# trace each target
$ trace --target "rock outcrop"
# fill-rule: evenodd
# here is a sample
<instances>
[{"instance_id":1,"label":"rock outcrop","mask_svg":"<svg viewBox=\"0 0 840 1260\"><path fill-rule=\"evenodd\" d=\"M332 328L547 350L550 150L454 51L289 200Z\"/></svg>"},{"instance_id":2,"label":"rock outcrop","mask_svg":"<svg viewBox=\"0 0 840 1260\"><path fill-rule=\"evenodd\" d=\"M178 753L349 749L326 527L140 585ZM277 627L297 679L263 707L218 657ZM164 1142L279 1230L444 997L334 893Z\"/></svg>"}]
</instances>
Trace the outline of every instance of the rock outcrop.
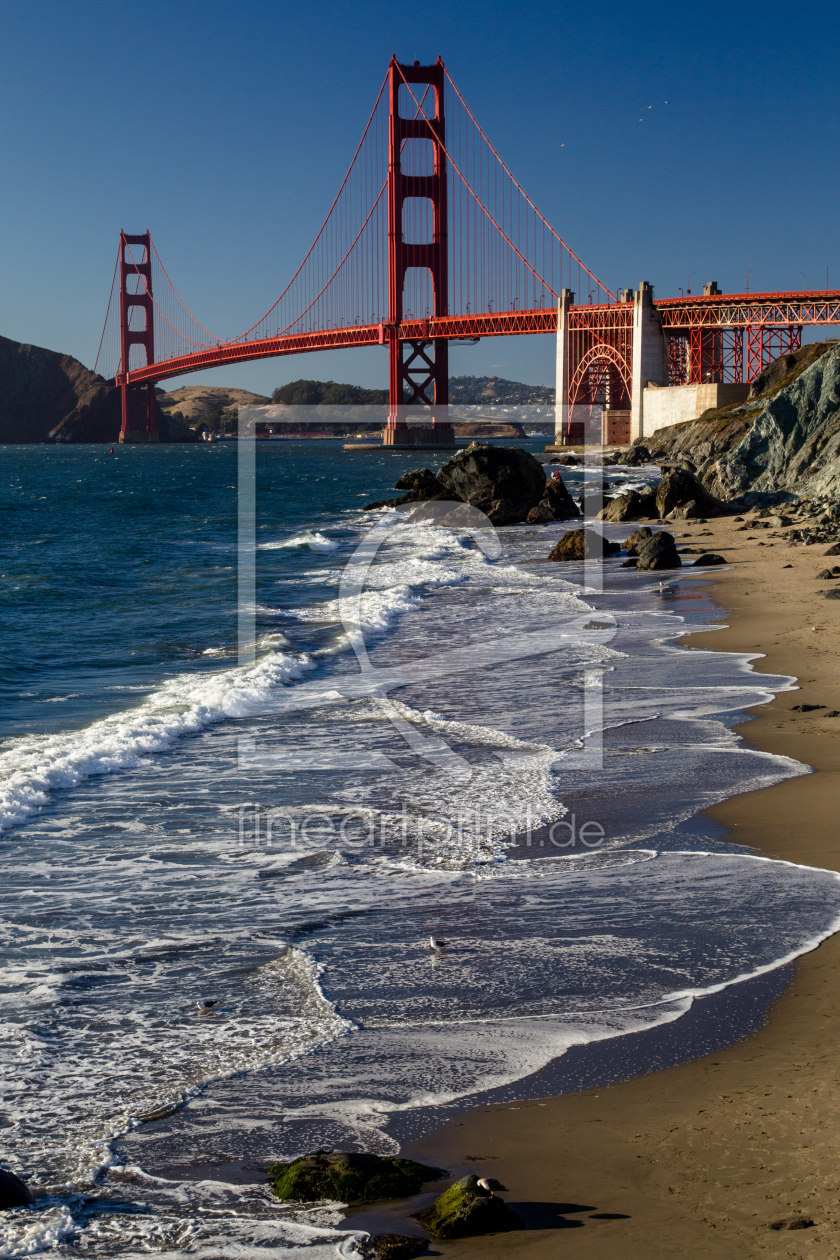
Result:
<instances>
[{"instance_id":1,"label":"rock outcrop","mask_svg":"<svg viewBox=\"0 0 840 1260\"><path fill-rule=\"evenodd\" d=\"M272 1180L272 1191L282 1201L302 1201L337 1200L345 1203L366 1202L382 1199L407 1197L418 1192L424 1183L436 1180L447 1175L444 1171L404 1159L379 1156L365 1153L317 1151L289 1162L271 1165L267 1171Z\"/></svg>"},{"instance_id":2,"label":"rock outcrop","mask_svg":"<svg viewBox=\"0 0 840 1260\"><path fill-rule=\"evenodd\" d=\"M625 451L620 452L620 458L618 462L626 466L635 467L651 462L651 454L647 447L640 441L638 441Z\"/></svg>"},{"instance_id":3,"label":"rock outcrop","mask_svg":"<svg viewBox=\"0 0 840 1260\"><path fill-rule=\"evenodd\" d=\"M657 508L655 491L651 488L643 491L631 490L607 501L597 515L597 519L615 522L640 519L657 519L659 514Z\"/></svg>"},{"instance_id":4,"label":"rock outcrop","mask_svg":"<svg viewBox=\"0 0 840 1260\"><path fill-rule=\"evenodd\" d=\"M403 491L409 491L432 490L436 493L445 488L438 482L435 472L427 468L420 468L411 470L401 475L395 483L394 488Z\"/></svg>"},{"instance_id":5,"label":"rock outcrop","mask_svg":"<svg viewBox=\"0 0 840 1260\"><path fill-rule=\"evenodd\" d=\"M8 1210L32 1205L35 1200L25 1183L13 1173L4 1169L0 1169L0 1210Z\"/></svg>"},{"instance_id":6,"label":"rock outcrop","mask_svg":"<svg viewBox=\"0 0 840 1260\"><path fill-rule=\"evenodd\" d=\"M714 516L725 514L728 510L725 504L709 493L697 478L689 471L679 469L665 474L657 487L655 497L659 518L664 518L673 513L680 511L682 519Z\"/></svg>"},{"instance_id":7,"label":"rock outcrop","mask_svg":"<svg viewBox=\"0 0 840 1260\"><path fill-rule=\"evenodd\" d=\"M528 523L547 523L553 521L560 521L577 518L580 513L561 477L557 476L546 480L544 493L538 504L530 510L526 518Z\"/></svg>"},{"instance_id":8,"label":"rock outcrop","mask_svg":"<svg viewBox=\"0 0 840 1260\"><path fill-rule=\"evenodd\" d=\"M778 358L752 385L749 399L743 404L706 413L698 419L660 430L644 440L655 462L690 460L700 482L715 497L726 502L737 498L748 507L747 496L792 493L799 495L836 495L840 490L840 346L830 341L805 345L797 352Z\"/></svg>"},{"instance_id":9,"label":"rock outcrop","mask_svg":"<svg viewBox=\"0 0 840 1260\"><path fill-rule=\"evenodd\" d=\"M637 569L643 571L656 571L666 569L672 569L681 567L681 560L676 548L673 536L664 530L653 536L638 549Z\"/></svg>"},{"instance_id":10,"label":"rock outcrop","mask_svg":"<svg viewBox=\"0 0 840 1260\"><path fill-rule=\"evenodd\" d=\"M811 495L840 494L840 346L835 345L818 357L790 384L780 389L766 404L740 442L703 466L700 471L704 483L719 497L733 498L748 492L771 492L786 491Z\"/></svg>"},{"instance_id":11,"label":"rock outcrop","mask_svg":"<svg viewBox=\"0 0 840 1260\"><path fill-rule=\"evenodd\" d=\"M431 1207L417 1215L418 1220L429 1232L435 1242L500 1232L507 1232L524 1228L524 1222L503 1200L482 1190L475 1175L470 1175L462 1178L443 1192Z\"/></svg>"},{"instance_id":12,"label":"rock outcrop","mask_svg":"<svg viewBox=\"0 0 840 1260\"><path fill-rule=\"evenodd\" d=\"M424 468L411 470L400 476L395 484L395 488L406 491L406 493L390 499L368 503L363 506L363 511L377 510L386 507L397 507L407 503L435 500L450 497L431 470Z\"/></svg>"},{"instance_id":13,"label":"rock outcrop","mask_svg":"<svg viewBox=\"0 0 840 1260\"><path fill-rule=\"evenodd\" d=\"M624 543L624 547L628 555L638 555L639 549L647 543L654 535L653 530L647 526L643 526L630 534Z\"/></svg>"},{"instance_id":14,"label":"rock outcrop","mask_svg":"<svg viewBox=\"0 0 840 1260\"><path fill-rule=\"evenodd\" d=\"M356 1253L366 1260L413 1260L427 1250L427 1238L391 1233L380 1233L371 1235L356 1244Z\"/></svg>"},{"instance_id":15,"label":"rock outcrop","mask_svg":"<svg viewBox=\"0 0 840 1260\"><path fill-rule=\"evenodd\" d=\"M485 512L493 524L501 525L525 520L529 511L539 503L545 491L546 481L542 465L529 453L516 447L486 447L473 444L457 453L441 467L436 477L448 494Z\"/></svg>"},{"instance_id":16,"label":"rock outcrop","mask_svg":"<svg viewBox=\"0 0 840 1260\"><path fill-rule=\"evenodd\" d=\"M603 559L621 550L620 545L612 542L596 532L588 529L580 529L564 533L550 553L548 559L554 561L582 561L588 559Z\"/></svg>"},{"instance_id":17,"label":"rock outcrop","mask_svg":"<svg viewBox=\"0 0 840 1260\"><path fill-rule=\"evenodd\" d=\"M120 400L118 391L71 356L0 337L0 443L29 443L46 441L60 431L64 440L113 442L118 437L120 425Z\"/></svg>"}]
</instances>

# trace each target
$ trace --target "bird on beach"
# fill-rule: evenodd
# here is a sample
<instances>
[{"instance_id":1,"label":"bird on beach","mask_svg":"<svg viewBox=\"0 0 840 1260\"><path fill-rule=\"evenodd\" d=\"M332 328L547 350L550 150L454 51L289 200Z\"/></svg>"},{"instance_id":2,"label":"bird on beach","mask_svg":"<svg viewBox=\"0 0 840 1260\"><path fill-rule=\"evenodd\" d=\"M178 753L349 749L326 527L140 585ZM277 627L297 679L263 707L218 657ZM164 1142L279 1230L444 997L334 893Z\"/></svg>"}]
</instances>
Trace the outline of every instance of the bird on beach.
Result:
<instances>
[{"instance_id":1,"label":"bird on beach","mask_svg":"<svg viewBox=\"0 0 840 1260\"><path fill-rule=\"evenodd\" d=\"M200 1011L204 1011L208 1010L217 1004L218 999L203 999L196 1002L196 1006Z\"/></svg>"},{"instance_id":2,"label":"bird on beach","mask_svg":"<svg viewBox=\"0 0 840 1260\"><path fill-rule=\"evenodd\" d=\"M507 1191L508 1188L494 1178L486 1177L478 1179L477 1184L480 1189L489 1192L490 1198L494 1198L494 1192L499 1191Z\"/></svg>"},{"instance_id":3,"label":"bird on beach","mask_svg":"<svg viewBox=\"0 0 840 1260\"><path fill-rule=\"evenodd\" d=\"M440 955L444 947L446 946L447 942L434 936L430 936L429 940L430 948Z\"/></svg>"}]
</instances>

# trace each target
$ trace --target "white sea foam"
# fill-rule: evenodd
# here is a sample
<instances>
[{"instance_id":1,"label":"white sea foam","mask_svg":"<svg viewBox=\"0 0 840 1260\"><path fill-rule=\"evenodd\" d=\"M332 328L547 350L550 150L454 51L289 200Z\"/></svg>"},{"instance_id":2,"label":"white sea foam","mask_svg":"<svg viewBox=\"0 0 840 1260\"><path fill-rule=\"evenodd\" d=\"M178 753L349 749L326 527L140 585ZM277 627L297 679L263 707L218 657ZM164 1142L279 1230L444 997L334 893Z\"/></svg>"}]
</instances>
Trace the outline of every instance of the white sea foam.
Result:
<instances>
[{"instance_id":1,"label":"white sea foam","mask_svg":"<svg viewBox=\"0 0 840 1260\"><path fill-rule=\"evenodd\" d=\"M67 1240L76 1232L76 1225L70 1212L66 1206L59 1204L38 1210L26 1209L0 1213L0 1259L5 1260L28 1256L54 1249Z\"/></svg>"},{"instance_id":2,"label":"white sea foam","mask_svg":"<svg viewBox=\"0 0 840 1260\"><path fill-rule=\"evenodd\" d=\"M80 730L49 735L32 735L9 740L0 750L0 832L20 824L46 804L53 790L72 788L88 778L138 767L146 756L170 749L176 740L225 719L243 717L261 712L279 687L301 678L313 664L308 657L271 652L254 665L210 674L181 674L163 684L136 708L110 715Z\"/></svg>"},{"instance_id":3,"label":"white sea foam","mask_svg":"<svg viewBox=\"0 0 840 1260\"><path fill-rule=\"evenodd\" d=\"M719 855L659 852L675 820L722 796L805 769L745 750L715 717L771 694L740 660L649 645L684 626L675 618L640 614L639 635L625 634L619 651L575 622L590 609L553 565L531 570L488 560L443 531L402 526L381 547L351 619L376 639L371 678L394 679L395 700L370 699L365 676L339 667L301 682L314 663L265 635L256 648L269 653L253 667L177 676L133 709L66 735L18 741L0 748L0 771L8 773L7 826L32 815L54 787L80 786L10 845L9 888L26 891L23 912L12 899L0 926L9 954L4 1056L12 1071L14 1126L0 1131L15 1167L43 1188L105 1172L105 1190L150 1204L149 1214L93 1212L82 1226L89 1254L233 1256L254 1260L269 1249L319 1260L351 1252L332 1207L291 1214L263 1188L151 1178L142 1173L144 1140L160 1155L163 1130L137 1117L184 1100L169 1138L177 1165L194 1149L262 1152L261 1117L270 1116L273 1158L322 1145L396 1152L388 1115L522 1079L568 1048L677 1020L699 995L776 965L836 929L837 881L825 872L719 861ZM565 817L565 776L623 822L601 849L578 857L562 849L539 861L504 860L509 833ZM623 745L616 736L597 777L581 779L572 746L585 743L579 720L581 689L597 673L604 681L607 726L650 721ZM241 830L243 796L256 809L324 820L322 849L289 850L248 848ZM147 757L215 721L268 714L273 718L219 731L161 769ZM339 600L280 613L302 621L342 621ZM243 732L266 757L236 779L236 750ZM261 547L318 548L315 531ZM135 1185L107 1179L124 1149ZM427 950L430 931L454 943L443 959ZM510 531L508 546L526 556L534 535ZM137 773L84 786L85 777L129 767ZM398 847L403 809L413 814L411 843ZM601 595L598 620L623 603ZM694 956L694 940L709 928L717 934ZM195 999L218 997L212 1012L198 1012ZM629 847L656 832L648 850ZM363 840L368 817L376 842Z\"/></svg>"},{"instance_id":4,"label":"white sea foam","mask_svg":"<svg viewBox=\"0 0 840 1260\"><path fill-rule=\"evenodd\" d=\"M306 547L313 551L320 552L327 552L335 550L338 546L337 542L316 531L307 531L288 539L272 541L256 544L259 550L280 550L290 548Z\"/></svg>"}]
</instances>

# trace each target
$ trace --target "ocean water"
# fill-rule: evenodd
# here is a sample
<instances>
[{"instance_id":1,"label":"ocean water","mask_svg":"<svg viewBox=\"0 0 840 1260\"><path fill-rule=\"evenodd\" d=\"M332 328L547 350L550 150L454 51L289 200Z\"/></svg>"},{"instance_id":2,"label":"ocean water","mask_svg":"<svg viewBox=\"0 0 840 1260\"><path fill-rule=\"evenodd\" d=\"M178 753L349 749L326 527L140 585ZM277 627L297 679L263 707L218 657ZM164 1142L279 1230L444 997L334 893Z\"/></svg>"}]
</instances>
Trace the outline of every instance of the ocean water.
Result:
<instances>
[{"instance_id":1,"label":"ocean water","mask_svg":"<svg viewBox=\"0 0 840 1260\"><path fill-rule=\"evenodd\" d=\"M546 555L565 526L449 530L360 505L387 496L404 460L384 452L344 453L337 442L285 442L257 447L256 585L244 614L238 603L237 447L2 447L0 810L2 974L0 978L0 1163L21 1173L39 1196L37 1206L0 1219L0 1256L58 1253L229 1256L354 1254L336 1204L301 1211L277 1206L258 1177L263 1164L319 1147L398 1151L397 1120L524 1081L568 1050L678 1023L700 998L778 969L838 928L840 888L836 874L767 860L720 838L697 816L708 804L809 769L747 748L730 730L746 709L794 683L753 673L748 656L703 651L702 629L721 621L701 574L644 575L618 565L548 565ZM635 484L638 472L610 469L611 481ZM576 491L584 474L563 474Z\"/></svg>"}]
</instances>

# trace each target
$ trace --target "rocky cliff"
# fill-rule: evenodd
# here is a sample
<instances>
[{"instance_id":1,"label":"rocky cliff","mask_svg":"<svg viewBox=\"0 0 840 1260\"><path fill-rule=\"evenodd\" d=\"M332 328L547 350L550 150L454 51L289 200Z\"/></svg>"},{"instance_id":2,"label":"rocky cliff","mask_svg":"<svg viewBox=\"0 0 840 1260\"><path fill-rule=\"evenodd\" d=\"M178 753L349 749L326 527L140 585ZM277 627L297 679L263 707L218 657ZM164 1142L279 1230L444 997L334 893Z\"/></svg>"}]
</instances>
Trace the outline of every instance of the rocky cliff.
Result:
<instances>
[{"instance_id":1,"label":"rocky cliff","mask_svg":"<svg viewBox=\"0 0 840 1260\"><path fill-rule=\"evenodd\" d=\"M121 416L119 391L71 356L0 337L0 443L28 443L49 441L86 442L115 442L119 435ZM161 440L175 442L196 440L196 435L176 420L169 419L159 412L158 417Z\"/></svg>"},{"instance_id":2,"label":"rocky cliff","mask_svg":"<svg viewBox=\"0 0 840 1260\"><path fill-rule=\"evenodd\" d=\"M708 413L697 420L658 431L644 442L655 460L690 458L707 490L725 501L750 491L768 492L785 491L812 496L840 494L840 343L826 342L805 346L799 351L776 360L754 383L749 400L739 406Z\"/></svg>"}]
</instances>

